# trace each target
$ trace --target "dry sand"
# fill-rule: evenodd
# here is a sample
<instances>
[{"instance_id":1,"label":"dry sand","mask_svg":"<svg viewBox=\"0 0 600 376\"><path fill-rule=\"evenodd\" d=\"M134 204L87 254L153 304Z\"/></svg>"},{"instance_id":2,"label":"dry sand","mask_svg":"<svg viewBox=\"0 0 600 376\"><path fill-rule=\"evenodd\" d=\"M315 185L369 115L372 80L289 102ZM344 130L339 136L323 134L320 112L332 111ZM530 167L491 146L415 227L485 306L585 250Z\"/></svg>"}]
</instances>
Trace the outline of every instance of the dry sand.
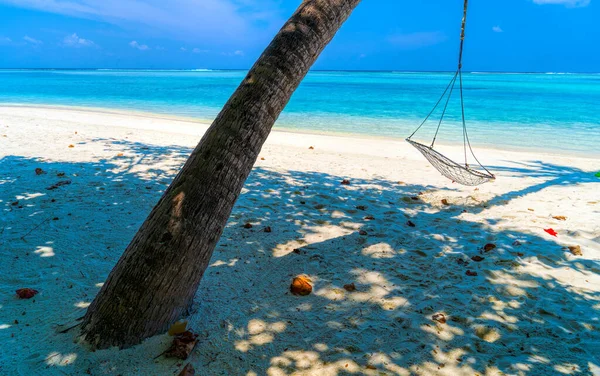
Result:
<instances>
[{"instance_id":1,"label":"dry sand","mask_svg":"<svg viewBox=\"0 0 600 376\"><path fill-rule=\"evenodd\" d=\"M427 164L418 152L402 141L274 132L269 138L233 212L200 287L189 323L202 339L188 360L200 375L501 375L600 374L600 180L592 175L600 169L600 159L479 149L479 157L499 176L495 182L475 188L453 185ZM132 349L89 352L77 339L77 329L58 334L81 317L122 252L207 126L189 121L146 115L63 109L0 106L0 375L176 375L186 362L155 357L167 349L172 337L157 336ZM306 273L314 283L313 294L304 297L292 296L288 290L292 277ZM31 300L17 300L14 290L24 287L36 288L40 293ZM573 255L564 247L580 245L583 256ZM61 180L72 182L50 191L45 188ZM444 324L431 318L440 312L447 319ZM354 282L357 291L347 292L343 286ZM487 253L482 249L488 242L498 246ZM550 227L559 232L556 238L543 231ZM446 152L460 154L460 149L448 146ZM253 229L241 228L249 221ZM351 185L339 184L349 178Z\"/></svg>"}]
</instances>

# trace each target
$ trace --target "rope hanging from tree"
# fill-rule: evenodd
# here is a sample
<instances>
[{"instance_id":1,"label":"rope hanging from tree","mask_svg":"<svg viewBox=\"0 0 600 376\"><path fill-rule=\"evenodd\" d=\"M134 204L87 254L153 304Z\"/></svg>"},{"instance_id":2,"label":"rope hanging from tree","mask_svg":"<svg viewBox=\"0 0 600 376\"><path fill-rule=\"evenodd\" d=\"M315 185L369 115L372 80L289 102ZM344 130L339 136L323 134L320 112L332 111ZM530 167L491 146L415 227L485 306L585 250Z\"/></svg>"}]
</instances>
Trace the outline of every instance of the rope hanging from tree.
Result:
<instances>
[{"instance_id":1,"label":"rope hanging from tree","mask_svg":"<svg viewBox=\"0 0 600 376\"><path fill-rule=\"evenodd\" d=\"M444 176L460 184L472 186L481 184L495 179L495 176L479 162L472 149L468 135L466 126L463 95L462 64L462 58L464 43L468 4L468 0L465 0L461 27L460 44L458 62L458 67L449 83L433 108L417 128L406 140L424 155L427 160ZM446 157L434 149L434 145L448 107L449 102L458 79L459 85L464 150L464 165L457 163ZM442 102L445 97L445 102L443 108L433 139L430 146L425 145L411 139L424 125ZM471 168L468 163L467 148L468 148L473 158L482 170Z\"/></svg>"}]
</instances>

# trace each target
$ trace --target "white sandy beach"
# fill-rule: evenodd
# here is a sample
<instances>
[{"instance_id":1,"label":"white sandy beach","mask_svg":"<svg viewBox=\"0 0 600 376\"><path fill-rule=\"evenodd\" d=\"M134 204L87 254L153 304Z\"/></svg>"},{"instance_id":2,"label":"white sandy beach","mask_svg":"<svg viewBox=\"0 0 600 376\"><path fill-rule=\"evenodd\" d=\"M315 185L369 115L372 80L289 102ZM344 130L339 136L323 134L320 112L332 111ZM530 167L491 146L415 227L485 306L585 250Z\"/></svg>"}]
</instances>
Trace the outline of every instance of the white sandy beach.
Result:
<instances>
[{"instance_id":1,"label":"white sandy beach","mask_svg":"<svg viewBox=\"0 0 600 376\"><path fill-rule=\"evenodd\" d=\"M273 131L235 208L198 291L189 325L202 338L187 362L158 357L173 339L165 334L123 351L114 349L91 352L77 340L77 329L58 334L81 317L135 232L194 147L207 126L187 119L82 109L0 106L0 375L176 375L190 361L200 375L557 375L600 374L600 179L593 176L600 168L600 160L564 155L476 149L479 159L498 175L496 181L476 188L459 186L440 176L413 147L402 141ZM303 273L313 280L313 294L302 297L289 294L290 279ZM13 292L26 286L40 291L32 300L19 300ZM567 246L581 246L582 256L572 255ZM72 183L50 190L45 188L65 179ZM445 324L431 319L440 312L447 318ZM462 149L448 146L444 150L460 156ZM354 282L357 291L346 291L343 286ZM482 251L488 242L497 245L490 252ZM556 229L557 238L543 231ZM241 227L250 221L252 230ZM349 178L351 185L339 184Z\"/></svg>"}]
</instances>

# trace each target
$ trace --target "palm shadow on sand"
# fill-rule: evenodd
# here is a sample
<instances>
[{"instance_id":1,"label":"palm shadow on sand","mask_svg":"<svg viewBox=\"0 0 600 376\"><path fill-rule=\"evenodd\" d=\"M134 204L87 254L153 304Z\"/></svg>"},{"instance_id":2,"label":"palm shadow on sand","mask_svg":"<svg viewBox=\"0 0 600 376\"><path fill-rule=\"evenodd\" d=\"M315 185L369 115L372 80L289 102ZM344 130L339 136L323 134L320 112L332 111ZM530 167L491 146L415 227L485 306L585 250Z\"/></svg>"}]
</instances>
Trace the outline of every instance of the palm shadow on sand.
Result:
<instances>
[{"instance_id":1,"label":"palm shadow on sand","mask_svg":"<svg viewBox=\"0 0 600 376\"><path fill-rule=\"evenodd\" d=\"M437 206L418 195L439 188L398 184L382 179L352 179L349 186L339 185L344 177L315 172L278 172L256 166L247 182L204 277L189 321L202 340L189 359L202 374L289 374L304 372L318 374L492 374L496 372L533 374L590 374L600 363L595 354L600 353L600 293L582 283L570 284L554 276L569 270L578 281L600 271L600 266L595 260L570 256L557 242L525 231L496 231L488 224L466 220L464 214L481 214L485 208L555 185L589 183L584 171L536 162L521 170L505 168L504 173L538 173L543 182L520 192L512 192L479 205ZM161 336L129 350L90 352L72 341L76 333L57 334L55 326L79 318L133 235L191 150L109 140L95 140L124 151L124 156L92 163L64 163L10 156L0 161L0 169L7 177L1 182L4 219L0 245L2 249L2 290L11 291L26 284L41 287L36 302L19 301L5 294L0 303L1 324L36 317L29 327L19 323L0 330L5 353L31 356L0 369L36 372L114 374L135 372L137 359L143 359L157 374L176 373L178 362L161 358L152 360L168 346L169 337ZM306 297L292 296L288 290L290 279L301 273L313 276L314 293ZM59 171L73 182L53 191L45 190ZM23 186L19 181L38 167L47 172L30 186ZM446 324L431 319L435 313L444 313ZM481 249L488 242L498 246L488 253ZM540 266L545 273L531 273L530 265ZM163 165L167 153L177 162ZM357 291L346 291L343 286L353 283ZM247 222L254 224L252 229L241 228ZM485 258L479 262L472 261L473 255ZM40 227L22 239L33 226ZM466 276L467 269L478 276ZM273 232L262 231L268 225Z\"/></svg>"}]
</instances>

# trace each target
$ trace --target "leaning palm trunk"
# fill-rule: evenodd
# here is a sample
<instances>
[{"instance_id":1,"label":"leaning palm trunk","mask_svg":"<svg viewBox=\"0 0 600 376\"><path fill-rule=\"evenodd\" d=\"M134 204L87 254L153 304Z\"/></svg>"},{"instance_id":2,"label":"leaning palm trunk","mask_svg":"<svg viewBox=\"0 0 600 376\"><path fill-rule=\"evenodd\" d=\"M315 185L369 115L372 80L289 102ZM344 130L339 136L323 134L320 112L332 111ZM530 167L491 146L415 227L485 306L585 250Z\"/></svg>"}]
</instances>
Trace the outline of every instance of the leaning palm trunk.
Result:
<instances>
[{"instance_id":1,"label":"leaning palm trunk","mask_svg":"<svg viewBox=\"0 0 600 376\"><path fill-rule=\"evenodd\" d=\"M240 192L275 121L312 65L360 0L305 0L278 33L226 104L174 180L134 237L89 308L82 323L82 333L95 349L112 346L127 347L140 343L144 338L166 331L170 324L184 315L191 304L205 270Z\"/></svg>"}]
</instances>

